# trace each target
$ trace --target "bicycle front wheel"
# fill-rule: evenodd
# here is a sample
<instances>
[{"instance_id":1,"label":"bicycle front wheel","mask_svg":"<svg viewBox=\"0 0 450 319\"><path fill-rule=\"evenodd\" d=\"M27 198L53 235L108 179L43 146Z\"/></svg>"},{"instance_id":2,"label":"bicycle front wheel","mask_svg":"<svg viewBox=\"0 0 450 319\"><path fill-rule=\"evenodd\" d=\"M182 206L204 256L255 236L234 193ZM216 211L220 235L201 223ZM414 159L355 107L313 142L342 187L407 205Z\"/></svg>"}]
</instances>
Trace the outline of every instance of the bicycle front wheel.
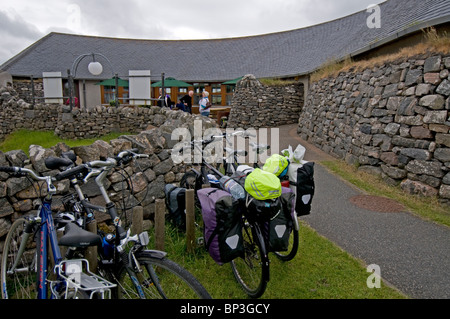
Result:
<instances>
[{"instance_id":1,"label":"bicycle front wheel","mask_svg":"<svg viewBox=\"0 0 450 319\"><path fill-rule=\"evenodd\" d=\"M251 225L245 220L242 234L243 232L244 256L242 257L238 257L231 262L231 266L235 277L246 293L252 298L258 298L264 293L269 279L269 261L260 231L255 228L259 225Z\"/></svg>"},{"instance_id":2,"label":"bicycle front wheel","mask_svg":"<svg viewBox=\"0 0 450 319\"><path fill-rule=\"evenodd\" d=\"M34 230L35 224L31 224L30 221L24 218L20 218L13 223L7 235L5 242L2 256L1 269L2 299L37 299L37 263L36 244L34 236Z\"/></svg>"},{"instance_id":3,"label":"bicycle front wheel","mask_svg":"<svg viewBox=\"0 0 450 319\"><path fill-rule=\"evenodd\" d=\"M141 267L141 272L134 269L133 276L128 272L126 267L122 267L117 274L117 287L115 291L115 297L122 299L142 299L141 297L148 299L212 299L207 291L195 277L189 272L178 264L166 258L159 259L151 256L145 252L135 256ZM138 290L133 282L139 282L140 287ZM135 274L137 276L132 278Z\"/></svg>"}]
</instances>

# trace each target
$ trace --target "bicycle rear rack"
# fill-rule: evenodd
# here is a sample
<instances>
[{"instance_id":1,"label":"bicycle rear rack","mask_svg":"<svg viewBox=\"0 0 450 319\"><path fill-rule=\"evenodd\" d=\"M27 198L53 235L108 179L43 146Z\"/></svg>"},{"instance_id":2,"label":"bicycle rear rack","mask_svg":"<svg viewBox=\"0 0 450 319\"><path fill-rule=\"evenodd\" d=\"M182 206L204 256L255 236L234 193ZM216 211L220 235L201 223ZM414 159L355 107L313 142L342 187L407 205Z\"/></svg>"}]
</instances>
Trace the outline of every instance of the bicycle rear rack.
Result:
<instances>
[{"instance_id":1,"label":"bicycle rear rack","mask_svg":"<svg viewBox=\"0 0 450 319\"><path fill-rule=\"evenodd\" d=\"M107 299L111 298L111 289L117 286L111 283L103 278L96 275L89 271L89 262L85 259L75 259L73 260L65 260L55 267L58 274L66 281L65 296L66 300L68 298L79 290L83 291L89 295L90 300L95 296L100 299Z\"/></svg>"}]
</instances>

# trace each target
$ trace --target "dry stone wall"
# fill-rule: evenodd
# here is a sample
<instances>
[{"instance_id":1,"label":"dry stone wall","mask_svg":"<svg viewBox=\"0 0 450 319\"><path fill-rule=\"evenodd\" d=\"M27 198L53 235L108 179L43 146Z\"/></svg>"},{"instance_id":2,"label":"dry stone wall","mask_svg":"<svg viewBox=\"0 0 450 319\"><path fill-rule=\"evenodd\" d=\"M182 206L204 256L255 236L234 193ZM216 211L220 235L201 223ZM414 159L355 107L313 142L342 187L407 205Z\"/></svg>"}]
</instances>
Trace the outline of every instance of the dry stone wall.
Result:
<instances>
[{"instance_id":1,"label":"dry stone wall","mask_svg":"<svg viewBox=\"0 0 450 319\"><path fill-rule=\"evenodd\" d=\"M62 152L72 151L76 154L78 163L91 161L113 156L124 150L135 148L141 153L148 154L149 158L139 159L125 168L125 172L121 171L110 174L107 181L107 191L113 201L119 204L125 203L127 208L139 205L143 207L145 220L152 219L155 208L155 200L165 198L164 188L167 183L178 183L188 167L184 164L174 164L171 155L171 149L177 141L171 140L171 133L176 128L186 128L193 134L195 121L201 121L201 127L203 132L208 129L217 127L217 123L209 118L178 111L168 110L165 119L158 127L143 131L136 135L124 135L109 142L97 141L90 145L71 148L63 143L47 149L37 145L30 146L29 156L22 150L17 150L6 152L0 152L0 166L17 166L31 168L43 176L54 176L59 171L47 169L44 163L45 159L50 156L60 156ZM41 195L45 195L46 186L35 182L32 185L26 177L18 177L5 173L0 173L0 252L1 254L6 234L12 223L19 217L36 213L35 207L39 204L37 189ZM56 183L57 193L54 197L54 210L62 209L62 201L63 197L74 192L67 179ZM93 204L106 205L94 181L82 185L83 191ZM96 218L99 223L110 219L108 215L96 212ZM129 176L130 186L123 181L123 176Z\"/></svg>"},{"instance_id":2,"label":"dry stone wall","mask_svg":"<svg viewBox=\"0 0 450 319\"><path fill-rule=\"evenodd\" d=\"M75 108L71 110L69 106L54 104L37 104L34 106L24 101L12 87L0 87L0 140L4 139L10 133L20 129L43 130L53 130L57 136L66 139L76 139L93 138L105 135L112 132L119 132L138 133L146 129L150 126L158 127L164 123L173 112L167 108L153 107L149 108L143 107L112 107L96 106L89 110L82 110ZM187 114L178 114L182 117L187 117Z\"/></svg>"},{"instance_id":3,"label":"dry stone wall","mask_svg":"<svg viewBox=\"0 0 450 319\"><path fill-rule=\"evenodd\" d=\"M444 201L450 202L450 120L449 116L450 104L450 55L434 54L390 62L358 72L350 71L340 73L336 78L326 78L311 84L309 94L299 120L298 132L302 138L314 144L323 150L358 166L362 169L378 173L389 183L399 185L408 193L439 197Z\"/></svg>"},{"instance_id":4,"label":"dry stone wall","mask_svg":"<svg viewBox=\"0 0 450 319\"><path fill-rule=\"evenodd\" d=\"M233 96L231 110L227 125L234 128L256 128L254 129L263 128L276 127L282 125L297 123L303 101L304 91L303 84L299 83L282 86L267 86L258 81L253 75L247 75L237 83L235 92Z\"/></svg>"}]
</instances>

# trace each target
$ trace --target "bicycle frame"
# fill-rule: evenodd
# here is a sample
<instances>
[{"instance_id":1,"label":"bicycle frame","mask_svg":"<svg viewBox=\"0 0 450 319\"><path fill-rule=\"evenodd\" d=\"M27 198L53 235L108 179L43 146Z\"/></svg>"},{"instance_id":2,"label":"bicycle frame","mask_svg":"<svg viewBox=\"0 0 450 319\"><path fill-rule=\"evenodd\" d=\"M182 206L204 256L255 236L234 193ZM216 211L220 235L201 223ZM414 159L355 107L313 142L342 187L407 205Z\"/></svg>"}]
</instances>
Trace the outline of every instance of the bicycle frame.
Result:
<instances>
[{"instance_id":1,"label":"bicycle frame","mask_svg":"<svg viewBox=\"0 0 450 319\"><path fill-rule=\"evenodd\" d=\"M37 272L37 280L36 284L37 290L37 299L48 299L48 284L47 280L48 272L48 264L49 248L52 249L54 265L58 265L62 260L61 252L58 243L56 231L51 209L52 200L52 196L56 193L56 189L52 183L51 177L44 177L38 179L45 180L48 186L48 194L43 201L42 205L40 206L38 216L32 221L38 223L39 231L39 242L37 242L36 259L38 267ZM26 230L30 231L22 241L21 246L19 249L20 254L24 252L25 247L21 247L26 244L28 236L32 235L32 227L30 227ZM12 271L14 271L17 265L13 265ZM24 171L29 171L25 169L21 169ZM50 248L48 244L48 243L50 243Z\"/></svg>"},{"instance_id":2,"label":"bicycle frame","mask_svg":"<svg viewBox=\"0 0 450 319\"><path fill-rule=\"evenodd\" d=\"M53 254L54 264L57 265L62 261L61 251L58 245L56 230L55 228L51 210L51 198L46 198L40 210L39 216L41 220L40 229L40 234L38 246L39 269L38 270L37 283L38 299L48 299L47 291L48 292L47 286L48 262L48 243L49 241Z\"/></svg>"}]
</instances>

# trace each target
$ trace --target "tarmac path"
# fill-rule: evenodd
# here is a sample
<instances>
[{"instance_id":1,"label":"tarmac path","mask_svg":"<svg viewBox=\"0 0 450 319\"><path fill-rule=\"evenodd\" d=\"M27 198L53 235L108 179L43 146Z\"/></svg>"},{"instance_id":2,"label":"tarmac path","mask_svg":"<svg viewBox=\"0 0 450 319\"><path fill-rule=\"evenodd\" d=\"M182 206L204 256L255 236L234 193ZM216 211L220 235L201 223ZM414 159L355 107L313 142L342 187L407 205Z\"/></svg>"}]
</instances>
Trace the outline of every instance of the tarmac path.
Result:
<instances>
[{"instance_id":1,"label":"tarmac path","mask_svg":"<svg viewBox=\"0 0 450 319\"><path fill-rule=\"evenodd\" d=\"M421 219L408 212L395 210L382 212L362 208L351 201L356 196L366 194L354 186L331 173L317 162L333 158L310 144L302 140L296 133L297 125L288 125L280 127L280 150L285 149L290 145L294 148L301 143L306 149L305 160L316 162L315 169L315 192L311 215L300 217L320 234L333 242L347 252L369 265L378 265L384 281L394 286L408 296L415 299L450 299L450 228L427 221Z\"/></svg>"}]
</instances>

